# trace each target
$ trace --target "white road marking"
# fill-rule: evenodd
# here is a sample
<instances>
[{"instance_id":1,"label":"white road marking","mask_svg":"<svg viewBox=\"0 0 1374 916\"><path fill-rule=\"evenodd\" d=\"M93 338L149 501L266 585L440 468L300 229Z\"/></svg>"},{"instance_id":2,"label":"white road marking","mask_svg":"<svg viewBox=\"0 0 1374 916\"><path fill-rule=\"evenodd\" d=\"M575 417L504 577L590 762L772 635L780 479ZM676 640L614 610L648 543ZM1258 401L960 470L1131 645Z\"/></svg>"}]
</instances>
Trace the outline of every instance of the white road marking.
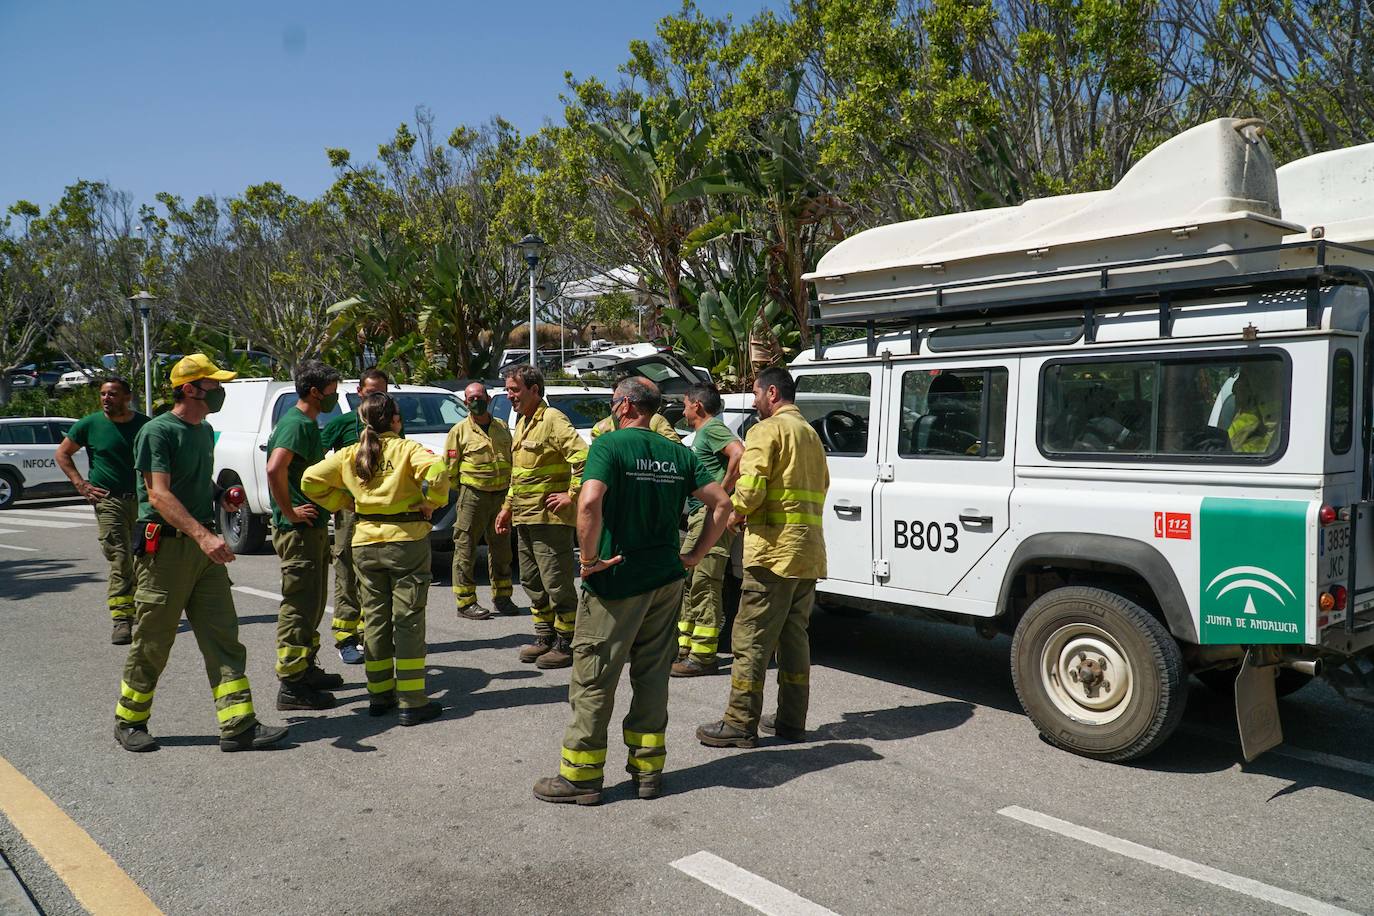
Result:
<instances>
[{"instance_id":1,"label":"white road marking","mask_svg":"<svg viewBox=\"0 0 1374 916\"><path fill-rule=\"evenodd\" d=\"M232 586L233 591L278 602L283 600L282 595L269 591L243 586ZM333 605L326 605L325 612L332 613L333 609Z\"/></svg>"},{"instance_id":2,"label":"white road marking","mask_svg":"<svg viewBox=\"0 0 1374 916\"><path fill-rule=\"evenodd\" d=\"M38 548L32 548L19 546L0 544L0 549L4 549L28 552L38 552Z\"/></svg>"},{"instance_id":3,"label":"white road marking","mask_svg":"<svg viewBox=\"0 0 1374 916\"><path fill-rule=\"evenodd\" d=\"M1310 916L1359 916L1351 911L1290 891L1220 870L1038 812L1016 806L1010 806L999 810L999 814L1048 831L1151 865L1174 872Z\"/></svg>"},{"instance_id":4,"label":"white road marking","mask_svg":"<svg viewBox=\"0 0 1374 916\"><path fill-rule=\"evenodd\" d=\"M57 519L76 524L90 524L94 518L94 514L53 510L15 509L6 510L5 517L15 516L19 517Z\"/></svg>"},{"instance_id":5,"label":"white road marking","mask_svg":"<svg viewBox=\"0 0 1374 916\"><path fill-rule=\"evenodd\" d=\"M673 867L768 916L838 916L833 912L707 851L701 851L670 863Z\"/></svg>"},{"instance_id":6,"label":"white road marking","mask_svg":"<svg viewBox=\"0 0 1374 916\"><path fill-rule=\"evenodd\" d=\"M72 529L91 526L94 522L88 522L75 520L69 521L57 521L39 518L21 517L14 514L19 510L7 510L4 515L4 523L28 527L34 527L56 529Z\"/></svg>"},{"instance_id":7,"label":"white road marking","mask_svg":"<svg viewBox=\"0 0 1374 916\"><path fill-rule=\"evenodd\" d=\"M1374 778L1374 764L1350 758L1285 744L1266 752L1273 755L1315 764L1364 776ZM1194 735L1232 746L1238 746L1238 742L1234 739L1199 726L1189 724L1179 728L1180 732Z\"/></svg>"}]
</instances>

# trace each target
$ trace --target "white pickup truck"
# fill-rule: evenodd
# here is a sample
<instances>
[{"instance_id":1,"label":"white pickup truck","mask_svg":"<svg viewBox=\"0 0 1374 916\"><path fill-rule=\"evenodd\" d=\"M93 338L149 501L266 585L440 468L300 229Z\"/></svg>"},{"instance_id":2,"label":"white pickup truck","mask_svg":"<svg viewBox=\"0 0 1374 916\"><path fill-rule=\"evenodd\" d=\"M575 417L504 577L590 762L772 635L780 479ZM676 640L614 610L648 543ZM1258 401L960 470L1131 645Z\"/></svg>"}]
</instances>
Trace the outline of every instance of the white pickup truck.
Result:
<instances>
[{"instance_id":1,"label":"white pickup truck","mask_svg":"<svg viewBox=\"0 0 1374 916\"><path fill-rule=\"evenodd\" d=\"M227 382L224 408L208 419L215 431L215 481L222 486L243 485L248 499L242 508L232 515L220 510L220 531L235 553L248 553L261 549L270 526L270 497L266 474L267 442L278 419L298 401L293 383L263 379L249 379ZM390 392L400 406L407 438L416 440L436 454L442 454L449 429L467 415L466 406L449 390L427 386L391 385ZM318 417L321 428L340 414L356 410L359 403L356 379L340 382L340 400L335 412ZM436 515L431 540L437 550L451 551L453 506Z\"/></svg>"}]
</instances>

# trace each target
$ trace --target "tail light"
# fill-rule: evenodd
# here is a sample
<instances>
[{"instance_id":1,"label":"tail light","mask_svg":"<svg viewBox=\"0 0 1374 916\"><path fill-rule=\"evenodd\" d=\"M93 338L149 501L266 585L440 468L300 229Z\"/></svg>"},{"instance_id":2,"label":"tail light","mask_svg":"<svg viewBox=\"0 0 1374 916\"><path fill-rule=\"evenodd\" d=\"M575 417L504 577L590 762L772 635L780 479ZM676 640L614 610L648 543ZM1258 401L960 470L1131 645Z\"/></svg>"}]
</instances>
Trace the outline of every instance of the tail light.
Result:
<instances>
[{"instance_id":1,"label":"tail light","mask_svg":"<svg viewBox=\"0 0 1374 916\"><path fill-rule=\"evenodd\" d=\"M1319 597L1319 607L1321 611L1326 612L1332 611L1336 606L1336 600L1334 595L1330 592L1323 592Z\"/></svg>"},{"instance_id":2,"label":"tail light","mask_svg":"<svg viewBox=\"0 0 1374 916\"><path fill-rule=\"evenodd\" d=\"M1334 610L1345 610L1347 606L1347 588L1337 585L1332 588L1331 592L1334 602Z\"/></svg>"},{"instance_id":3,"label":"tail light","mask_svg":"<svg viewBox=\"0 0 1374 916\"><path fill-rule=\"evenodd\" d=\"M1320 509L1318 515L1318 520L1322 526L1330 525L1336 522L1339 516L1336 509L1329 505L1323 505Z\"/></svg>"}]
</instances>

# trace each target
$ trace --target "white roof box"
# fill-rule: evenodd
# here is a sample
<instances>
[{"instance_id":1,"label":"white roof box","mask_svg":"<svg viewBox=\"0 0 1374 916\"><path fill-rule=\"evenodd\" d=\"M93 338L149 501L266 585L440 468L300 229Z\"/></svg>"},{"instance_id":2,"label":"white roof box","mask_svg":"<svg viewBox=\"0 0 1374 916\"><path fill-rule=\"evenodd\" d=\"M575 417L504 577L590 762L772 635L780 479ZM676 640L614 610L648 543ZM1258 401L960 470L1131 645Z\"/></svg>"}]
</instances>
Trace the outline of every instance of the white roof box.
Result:
<instances>
[{"instance_id":1,"label":"white roof box","mask_svg":"<svg viewBox=\"0 0 1374 916\"><path fill-rule=\"evenodd\" d=\"M1294 161L1276 170L1285 217L1308 227L1307 232L1289 237L1286 241L1296 242L1316 238L1374 250L1374 143L1316 154ZM1330 248L1327 253L1327 262L1354 264L1367 268L1374 267L1374 258Z\"/></svg>"},{"instance_id":2,"label":"white roof box","mask_svg":"<svg viewBox=\"0 0 1374 916\"><path fill-rule=\"evenodd\" d=\"M844 240L822 258L815 272L805 277L815 283L821 319L882 318L882 313L933 306L936 286L941 286L943 304L990 303L1035 295L1062 294L1099 288L1098 265L1215 253L1178 266L1149 265L1112 271L1112 286L1131 286L1276 269L1278 253L1228 255L1233 250L1279 244L1285 236L1305 229L1280 219L1279 189L1271 154L1254 120L1224 118L1205 123L1172 138L1146 155L1111 190L1031 200L1021 206L940 216L871 229ZM1092 268L1066 277L1065 271Z\"/></svg>"}]
</instances>

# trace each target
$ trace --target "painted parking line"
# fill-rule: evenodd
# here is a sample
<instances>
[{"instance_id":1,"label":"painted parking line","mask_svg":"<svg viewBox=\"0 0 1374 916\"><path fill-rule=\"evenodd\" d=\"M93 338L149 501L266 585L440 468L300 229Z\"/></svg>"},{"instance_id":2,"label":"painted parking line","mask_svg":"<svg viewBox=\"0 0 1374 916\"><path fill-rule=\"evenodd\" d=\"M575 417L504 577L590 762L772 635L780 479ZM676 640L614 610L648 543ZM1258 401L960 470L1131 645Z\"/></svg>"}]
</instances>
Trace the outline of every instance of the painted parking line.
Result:
<instances>
[{"instance_id":1,"label":"painted parking line","mask_svg":"<svg viewBox=\"0 0 1374 916\"><path fill-rule=\"evenodd\" d=\"M17 510L6 511L3 520L6 525L17 525L23 527L31 527L57 529L73 529L92 526L94 522L81 521L75 518L69 521L60 521L41 518L27 517L21 517L16 514Z\"/></svg>"},{"instance_id":2,"label":"painted parking line","mask_svg":"<svg viewBox=\"0 0 1374 916\"><path fill-rule=\"evenodd\" d=\"M34 548L12 545L0 544L0 549L12 550L26 552L38 552L39 548ZM15 533L6 531L1 533Z\"/></svg>"},{"instance_id":3,"label":"painted parking line","mask_svg":"<svg viewBox=\"0 0 1374 916\"><path fill-rule=\"evenodd\" d=\"M283 596L278 593L260 589L244 586L232 586L233 591L278 602L283 601ZM332 613L334 609L332 605L326 605L325 609L325 613Z\"/></svg>"},{"instance_id":4,"label":"painted parking line","mask_svg":"<svg viewBox=\"0 0 1374 916\"><path fill-rule=\"evenodd\" d=\"M1267 754L1319 765L1367 777L1374 778L1374 764L1368 762L1291 745L1283 744L1267 752ZM1234 738L1196 725L1188 724L1179 728L1179 732L1189 734L1232 746L1239 747L1238 741Z\"/></svg>"},{"instance_id":5,"label":"painted parking line","mask_svg":"<svg viewBox=\"0 0 1374 916\"><path fill-rule=\"evenodd\" d=\"M90 525L95 523L93 513L85 513L54 510L44 510L10 509L5 512L4 518L32 518L64 521L71 524L84 525Z\"/></svg>"},{"instance_id":6,"label":"painted parking line","mask_svg":"<svg viewBox=\"0 0 1374 916\"><path fill-rule=\"evenodd\" d=\"M792 892L707 851L702 851L672 862L671 866L768 916L838 916L834 912Z\"/></svg>"},{"instance_id":7,"label":"painted parking line","mask_svg":"<svg viewBox=\"0 0 1374 916\"><path fill-rule=\"evenodd\" d=\"M1135 860L1196 879L1241 894L1311 916L1359 916L1353 912L1310 897L1227 872L1044 814L1017 806L1010 806L997 811L1001 815Z\"/></svg>"},{"instance_id":8,"label":"painted parking line","mask_svg":"<svg viewBox=\"0 0 1374 916\"><path fill-rule=\"evenodd\" d=\"M29 844L43 859L87 911L102 916L160 916L161 912L145 893L90 836L44 793L6 760L0 756L0 809Z\"/></svg>"}]
</instances>

